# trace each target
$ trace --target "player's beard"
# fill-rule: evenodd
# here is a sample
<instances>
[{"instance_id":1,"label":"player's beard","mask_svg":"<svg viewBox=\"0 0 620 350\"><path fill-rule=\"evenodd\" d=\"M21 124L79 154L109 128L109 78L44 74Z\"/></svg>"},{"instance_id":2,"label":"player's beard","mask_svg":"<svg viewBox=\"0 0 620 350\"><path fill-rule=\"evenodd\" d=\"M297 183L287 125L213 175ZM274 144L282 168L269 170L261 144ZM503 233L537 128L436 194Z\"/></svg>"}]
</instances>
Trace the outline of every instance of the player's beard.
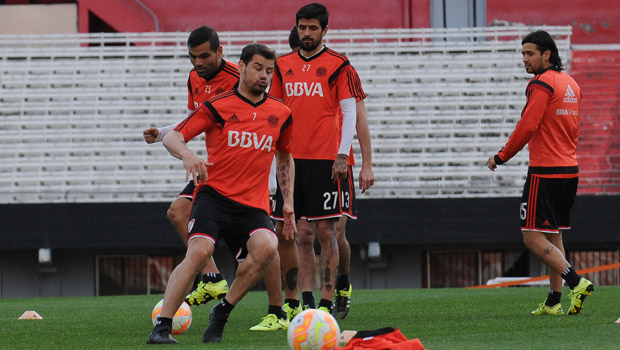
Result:
<instances>
[{"instance_id":1,"label":"player's beard","mask_svg":"<svg viewBox=\"0 0 620 350\"><path fill-rule=\"evenodd\" d=\"M249 85L248 86L248 91L252 94L256 96L260 96L261 95L265 92L266 88L259 85L257 81L255 84Z\"/></svg>"},{"instance_id":2,"label":"player's beard","mask_svg":"<svg viewBox=\"0 0 620 350\"><path fill-rule=\"evenodd\" d=\"M322 40L313 40L309 42L303 40L306 40L302 38L301 47L304 51L312 51L314 50L321 44Z\"/></svg>"}]
</instances>

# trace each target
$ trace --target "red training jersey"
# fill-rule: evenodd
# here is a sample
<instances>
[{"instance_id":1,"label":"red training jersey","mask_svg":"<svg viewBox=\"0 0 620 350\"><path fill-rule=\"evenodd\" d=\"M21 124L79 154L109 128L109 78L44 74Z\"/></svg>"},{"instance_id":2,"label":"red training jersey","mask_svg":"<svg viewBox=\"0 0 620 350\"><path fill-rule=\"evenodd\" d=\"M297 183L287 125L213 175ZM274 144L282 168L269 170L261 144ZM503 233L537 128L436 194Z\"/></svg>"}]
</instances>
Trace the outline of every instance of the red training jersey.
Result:
<instances>
[{"instance_id":1,"label":"red training jersey","mask_svg":"<svg viewBox=\"0 0 620 350\"><path fill-rule=\"evenodd\" d=\"M228 198L244 205L261 209L268 213L270 209L268 180L272 162L276 150L285 153L291 153L292 135L292 118L290 109L281 101L267 94L259 103L253 103L241 95L235 89L216 96L203 104L174 129L182 133L186 142L203 132L205 133L207 151L212 167L207 168L208 178L202 186L207 185Z\"/></svg>"},{"instance_id":2,"label":"red training jersey","mask_svg":"<svg viewBox=\"0 0 620 350\"><path fill-rule=\"evenodd\" d=\"M213 76L208 78L204 78L198 75L194 68L190 71L187 84L188 88L188 110L195 110L204 102L220 93L231 90L238 84L239 78L239 73L236 64L226 61L222 59L219 70L215 72Z\"/></svg>"},{"instance_id":3,"label":"red training jersey","mask_svg":"<svg viewBox=\"0 0 620 350\"><path fill-rule=\"evenodd\" d=\"M573 173L578 173L576 151L579 133L581 90L573 78L564 72L548 69L530 79L526 90L527 102L522 111L521 118L505 146L498 154L501 161L506 162L522 149L525 145L529 144L530 169L534 167L542 167L547 168L545 173L554 173L554 168L574 167ZM560 173L567 172L558 169Z\"/></svg>"},{"instance_id":4,"label":"red training jersey","mask_svg":"<svg viewBox=\"0 0 620 350\"><path fill-rule=\"evenodd\" d=\"M338 146L340 142L340 134L338 129L339 117L339 101L349 98L355 97L358 86L351 78L349 73L352 68L346 56L323 46L323 49L310 58L306 58L298 51L291 52L278 58L270 90L270 94L283 100L291 109L295 115L295 122L293 126L293 133L295 140L292 154L295 159L314 159L335 160L338 152Z\"/></svg>"}]
</instances>

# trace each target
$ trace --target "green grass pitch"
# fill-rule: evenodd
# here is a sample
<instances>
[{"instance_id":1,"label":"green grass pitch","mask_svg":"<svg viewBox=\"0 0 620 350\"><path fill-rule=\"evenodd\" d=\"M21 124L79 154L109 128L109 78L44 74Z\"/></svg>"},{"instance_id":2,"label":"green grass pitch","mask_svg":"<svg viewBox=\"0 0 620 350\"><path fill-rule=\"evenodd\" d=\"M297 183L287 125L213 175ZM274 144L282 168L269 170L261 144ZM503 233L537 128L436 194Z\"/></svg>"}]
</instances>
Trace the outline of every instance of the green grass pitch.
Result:
<instances>
[{"instance_id":1,"label":"green grass pitch","mask_svg":"<svg viewBox=\"0 0 620 350\"><path fill-rule=\"evenodd\" d=\"M482 290L460 289L354 290L350 315L340 323L341 330L367 330L391 326L399 328L408 338L419 338L427 349L620 349L620 324L614 323L620 316L620 287L596 287L592 296L586 299L584 312L576 316L533 316L529 314L546 297L547 289L542 287L526 287ZM0 299L0 349L153 349L144 342L152 328L150 316L152 307L163 295L132 296L14 299ZM182 349L288 349L285 332L249 332L249 328L259 322L267 309L267 297L265 292L251 292L234 310L226 327L222 343L205 345L201 343L201 336L208 321L208 313L213 303L193 308L193 324L187 332L176 337ZM44 320L18 320L19 315L28 310L36 310ZM564 287L563 308L568 309L568 289Z\"/></svg>"}]
</instances>

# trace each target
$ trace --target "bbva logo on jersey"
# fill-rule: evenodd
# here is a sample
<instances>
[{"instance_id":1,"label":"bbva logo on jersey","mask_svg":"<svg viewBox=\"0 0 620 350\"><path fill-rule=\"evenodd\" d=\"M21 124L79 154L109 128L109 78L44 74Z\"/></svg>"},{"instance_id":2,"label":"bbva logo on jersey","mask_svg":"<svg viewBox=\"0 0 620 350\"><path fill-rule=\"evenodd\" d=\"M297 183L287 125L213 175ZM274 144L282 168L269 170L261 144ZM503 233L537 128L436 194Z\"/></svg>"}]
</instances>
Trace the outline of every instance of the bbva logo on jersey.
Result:
<instances>
[{"instance_id":1,"label":"bbva logo on jersey","mask_svg":"<svg viewBox=\"0 0 620 350\"><path fill-rule=\"evenodd\" d=\"M320 82L297 82L293 83L285 83L285 87L287 96L312 96L317 95L321 97L324 97L322 86Z\"/></svg>"},{"instance_id":2,"label":"bbva logo on jersey","mask_svg":"<svg viewBox=\"0 0 620 350\"><path fill-rule=\"evenodd\" d=\"M238 131L230 130L228 133L228 147L234 147L249 148L253 147L258 150L270 152L272 148L273 141L273 137L269 135L263 135L259 138L258 134L244 131L240 132Z\"/></svg>"}]
</instances>

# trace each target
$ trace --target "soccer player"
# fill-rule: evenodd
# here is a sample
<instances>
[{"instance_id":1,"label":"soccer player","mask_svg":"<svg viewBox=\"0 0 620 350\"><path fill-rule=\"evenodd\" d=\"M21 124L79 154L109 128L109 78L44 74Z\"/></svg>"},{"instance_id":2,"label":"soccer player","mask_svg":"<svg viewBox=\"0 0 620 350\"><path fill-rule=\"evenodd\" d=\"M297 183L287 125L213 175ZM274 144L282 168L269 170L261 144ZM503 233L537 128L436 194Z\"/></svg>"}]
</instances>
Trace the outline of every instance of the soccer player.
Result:
<instances>
[{"instance_id":1,"label":"soccer player","mask_svg":"<svg viewBox=\"0 0 620 350\"><path fill-rule=\"evenodd\" d=\"M190 71L187 84L188 88L188 114L198 108L202 103L220 93L231 90L239 83L239 73L236 64L226 61L222 58L223 50L217 32L210 27L202 26L191 32L187 42L190 60L194 68ZM205 268L201 273L202 277L195 290L185 297L189 305L198 305L206 303L213 299L221 299L228 291L227 281L223 279L212 257ZM186 245L187 239L189 218L195 185L191 179L186 186L172 203L167 213L167 217ZM148 128L142 132L147 143L161 141L169 131L173 129L178 123L160 128Z\"/></svg>"},{"instance_id":2,"label":"soccer player","mask_svg":"<svg viewBox=\"0 0 620 350\"><path fill-rule=\"evenodd\" d=\"M322 4L312 3L302 7L296 14L296 26L301 45L300 50L279 57L270 91L275 97L282 98L295 114L293 153L298 176L295 186L295 209L297 218L301 219L298 225L299 231L296 244L299 254L295 248L295 243L287 240L280 236L279 247L285 290L285 309L292 317L301 310L297 290L297 271L302 275L312 273L314 262L314 236L318 237L321 248L321 297L318 307L331 313L339 255L336 236L336 223L342 215L341 196L348 197L347 188L339 186L348 174L347 160L351 146L356 121L355 102L355 92L358 88L350 73L352 69L347 57L324 46L322 40L328 29L328 11ZM316 308L311 283L301 286L303 308ZM281 201L278 190L276 194L276 207L272 216L278 220L282 220ZM340 112L342 110L342 132L339 132ZM300 281L313 281L309 278L300 277ZM281 223L277 223L276 230L280 227Z\"/></svg>"},{"instance_id":3,"label":"soccer player","mask_svg":"<svg viewBox=\"0 0 620 350\"><path fill-rule=\"evenodd\" d=\"M292 141L292 112L284 103L264 93L272 77L275 65L275 53L264 45L250 44L243 48L238 65L240 80L238 88L219 95L204 103L164 138L163 144L173 156L182 159L187 178L191 176L197 186L190 218L188 247L186 257L173 271L166 289L161 315L147 340L147 344L173 344L178 342L170 335L172 318L191 286L192 280L212 255L216 242L223 239L240 262L234 280L227 295L211 309L209 323L201 339L206 343L221 341L224 327L233 308L262 276L276 254L278 241L269 215L269 192L268 179L274 154L277 160L278 181L284 201L283 209L284 217L282 236L292 241L296 233L293 202L295 167L290 153ZM186 146L186 142L205 132L208 161L198 157Z\"/></svg>"},{"instance_id":4,"label":"soccer player","mask_svg":"<svg viewBox=\"0 0 620 350\"><path fill-rule=\"evenodd\" d=\"M526 87L527 102L522 112L521 119L503 149L487 160L488 168L493 171L500 165L508 161L527 144L529 145L529 168L520 206L521 228L525 245L549 267L550 288L546 301L531 313L537 315L563 315L561 304L562 278L571 289L569 315L574 315L582 312L584 299L595 289L590 281L578 275L566 259L562 236L563 230L570 229L570 213L576 197L579 173L576 152L579 130L579 111L581 99L581 91L579 85L565 72L554 40L547 32L540 30L528 34L522 41L523 62L528 73L535 74Z\"/></svg>"},{"instance_id":5,"label":"soccer player","mask_svg":"<svg viewBox=\"0 0 620 350\"><path fill-rule=\"evenodd\" d=\"M335 302L332 312L335 318L341 320L347 317L350 306L350 299L352 292L352 286L349 281L350 263L350 246L345 233L347 218L350 217L356 219L355 191L351 166L355 164L353 158L352 148L348 159L349 175L347 183L349 186L349 192L352 197L344 203L348 204L343 216L339 220L336 226L339 255L338 275L336 283ZM366 96L364 92L361 88L361 81L360 88L356 94L356 130L362 155L362 164L359 176L359 186L362 194L374 184L374 173L372 169L372 155L370 135L367 118L364 100ZM301 45L296 25L289 35L289 45L293 51L298 50ZM354 69L355 79L360 79ZM314 283L311 281L301 284Z\"/></svg>"}]
</instances>

